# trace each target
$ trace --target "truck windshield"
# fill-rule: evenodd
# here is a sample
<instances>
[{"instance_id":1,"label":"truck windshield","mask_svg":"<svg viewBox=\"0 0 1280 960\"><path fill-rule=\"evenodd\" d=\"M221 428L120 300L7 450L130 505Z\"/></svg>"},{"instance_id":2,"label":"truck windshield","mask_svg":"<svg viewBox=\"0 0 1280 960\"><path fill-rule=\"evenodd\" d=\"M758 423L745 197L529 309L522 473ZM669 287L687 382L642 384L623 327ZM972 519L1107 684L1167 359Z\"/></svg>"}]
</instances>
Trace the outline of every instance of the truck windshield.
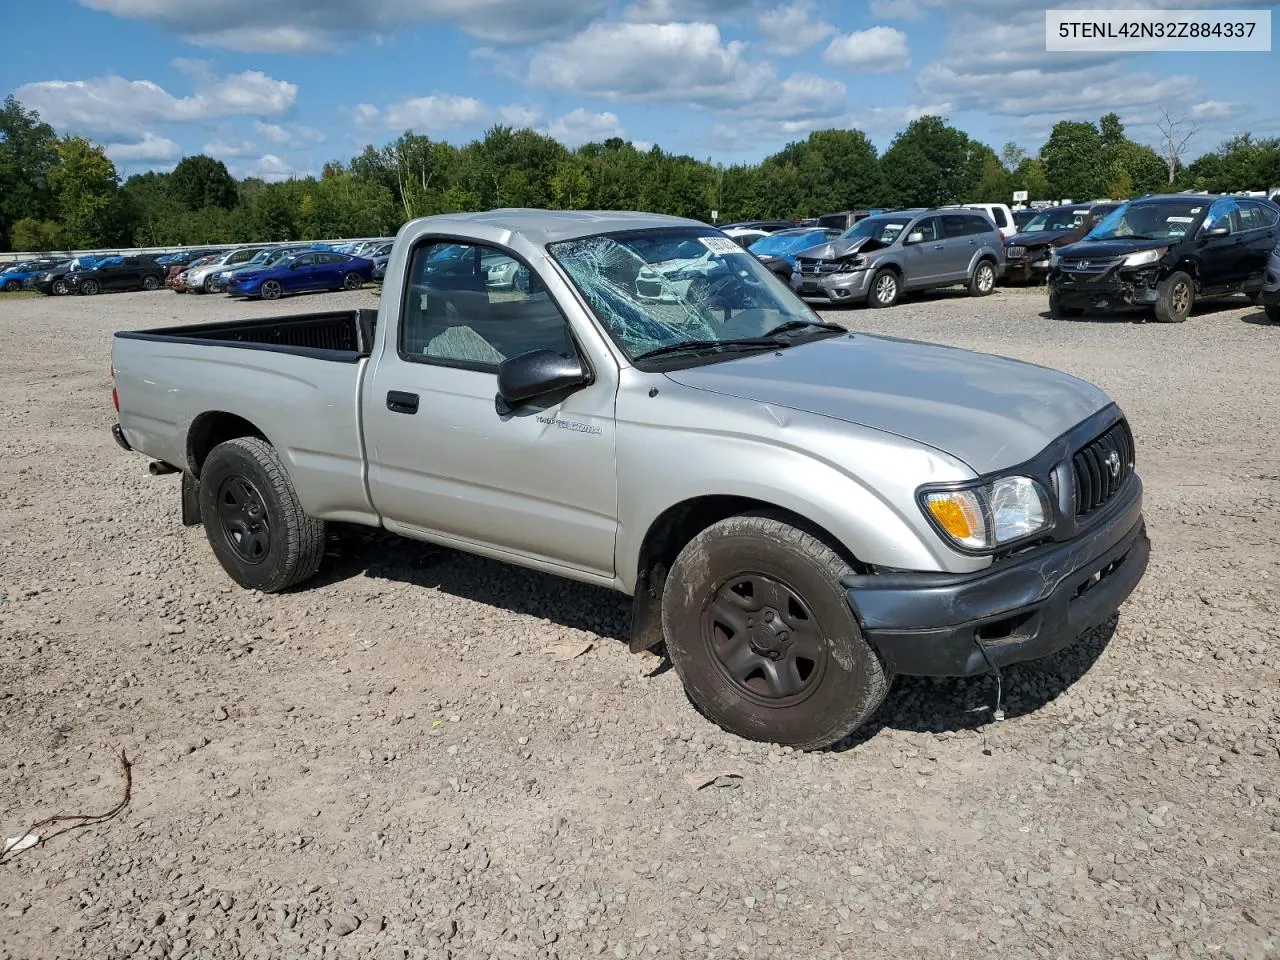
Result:
<instances>
[{"instance_id":1,"label":"truck windshield","mask_svg":"<svg viewBox=\"0 0 1280 960\"><path fill-rule=\"evenodd\" d=\"M1204 216L1209 204L1203 199L1189 200L1171 199L1125 204L1104 218L1087 236L1087 240L1180 240L1193 234L1195 227Z\"/></svg>"},{"instance_id":2,"label":"truck windshield","mask_svg":"<svg viewBox=\"0 0 1280 960\"><path fill-rule=\"evenodd\" d=\"M631 359L689 344L692 351L704 347L714 353L717 345L765 335L787 323L792 329L822 326L820 318L749 252L727 237L697 227L600 235L549 244L548 248L613 338Z\"/></svg>"}]
</instances>

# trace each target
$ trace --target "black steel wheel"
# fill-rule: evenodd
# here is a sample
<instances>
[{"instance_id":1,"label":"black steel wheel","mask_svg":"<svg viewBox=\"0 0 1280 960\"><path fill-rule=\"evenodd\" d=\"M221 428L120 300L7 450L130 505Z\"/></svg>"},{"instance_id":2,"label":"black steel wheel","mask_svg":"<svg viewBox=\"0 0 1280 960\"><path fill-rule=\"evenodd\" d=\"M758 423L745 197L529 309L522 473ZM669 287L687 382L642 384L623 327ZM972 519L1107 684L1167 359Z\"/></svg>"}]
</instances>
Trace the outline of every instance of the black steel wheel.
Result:
<instances>
[{"instance_id":1,"label":"black steel wheel","mask_svg":"<svg viewBox=\"0 0 1280 960\"><path fill-rule=\"evenodd\" d=\"M350 271L345 274L343 281L343 288L346 290L358 290L363 286L364 282L363 277L358 273L354 271Z\"/></svg>"},{"instance_id":2,"label":"black steel wheel","mask_svg":"<svg viewBox=\"0 0 1280 960\"><path fill-rule=\"evenodd\" d=\"M282 285L279 281L269 279L262 282L260 289L260 295L262 299L272 301L277 300L283 295L283 289Z\"/></svg>"},{"instance_id":3,"label":"black steel wheel","mask_svg":"<svg viewBox=\"0 0 1280 960\"><path fill-rule=\"evenodd\" d=\"M241 586L266 592L278 592L302 582L314 574L321 563L325 539L323 522L306 515L277 452L267 442L253 436L230 440L216 446L205 461L199 479L199 501L201 520L214 553L226 572Z\"/></svg>"},{"instance_id":4,"label":"black steel wheel","mask_svg":"<svg viewBox=\"0 0 1280 960\"><path fill-rule=\"evenodd\" d=\"M662 602L663 630L671 660L692 702L710 719L740 737L817 750L837 742L865 722L885 698L891 678L874 650L865 641L839 581L852 570L840 555L815 535L767 512L728 517L697 534L676 559L665 581Z\"/></svg>"}]
</instances>

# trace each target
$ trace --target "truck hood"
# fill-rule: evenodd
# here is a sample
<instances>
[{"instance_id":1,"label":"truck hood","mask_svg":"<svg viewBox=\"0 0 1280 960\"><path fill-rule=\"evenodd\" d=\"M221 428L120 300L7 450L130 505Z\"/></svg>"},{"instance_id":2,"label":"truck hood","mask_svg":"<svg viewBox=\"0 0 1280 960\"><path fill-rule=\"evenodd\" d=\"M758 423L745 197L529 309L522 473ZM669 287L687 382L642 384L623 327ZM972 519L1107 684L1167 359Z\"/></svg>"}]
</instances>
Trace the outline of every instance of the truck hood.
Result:
<instances>
[{"instance_id":1,"label":"truck hood","mask_svg":"<svg viewBox=\"0 0 1280 960\"><path fill-rule=\"evenodd\" d=\"M891 433L939 449L962 461L980 475L1004 469L1031 459L1053 440L1111 402L1098 387L1059 371L1002 357L933 344L860 334L819 340L780 351L668 372L667 377L682 385L737 398L828 417Z\"/></svg>"}]
</instances>

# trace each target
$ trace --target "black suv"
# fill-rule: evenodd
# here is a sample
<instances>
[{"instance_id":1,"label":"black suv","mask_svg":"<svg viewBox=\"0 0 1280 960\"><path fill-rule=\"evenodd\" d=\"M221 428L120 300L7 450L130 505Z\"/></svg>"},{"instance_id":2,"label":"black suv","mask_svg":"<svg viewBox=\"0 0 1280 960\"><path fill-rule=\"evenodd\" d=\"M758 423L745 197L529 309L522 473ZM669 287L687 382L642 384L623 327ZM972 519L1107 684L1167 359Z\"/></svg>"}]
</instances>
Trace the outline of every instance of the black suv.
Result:
<instances>
[{"instance_id":1,"label":"black suv","mask_svg":"<svg viewBox=\"0 0 1280 960\"><path fill-rule=\"evenodd\" d=\"M99 264L89 269L68 273L65 278L66 285L71 291L86 295L94 295L107 290L158 290L164 285L165 269L154 262L154 257L142 256L126 256Z\"/></svg>"},{"instance_id":2,"label":"black suv","mask_svg":"<svg viewBox=\"0 0 1280 960\"><path fill-rule=\"evenodd\" d=\"M1149 196L1125 204L1104 218L1082 241L1057 248L1052 256L1049 283L1049 311L1056 317L1076 316L1089 308L1151 307L1160 322L1181 322L1189 316L1196 300L1241 293L1257 296L1263 284L1268 258L1280 235L1280 207L1271 201L1241 197L1181 194Z\"/></svg>"}]
</instances>

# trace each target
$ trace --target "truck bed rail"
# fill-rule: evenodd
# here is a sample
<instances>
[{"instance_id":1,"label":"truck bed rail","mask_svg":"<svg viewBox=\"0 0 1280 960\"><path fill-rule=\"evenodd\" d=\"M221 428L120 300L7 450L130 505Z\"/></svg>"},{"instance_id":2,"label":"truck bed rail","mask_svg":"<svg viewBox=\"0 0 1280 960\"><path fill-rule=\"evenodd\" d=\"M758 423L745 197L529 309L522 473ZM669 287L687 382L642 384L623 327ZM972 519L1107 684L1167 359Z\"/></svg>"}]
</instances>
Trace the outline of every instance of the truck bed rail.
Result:
<instances>
[{"instance_id":1,"label":"truck bed rail","mask_svg":"<svg viewBox=\"0 0 1280 960\"><path fill-rule=\"evenodd\" d=\"M378 311L371 309L357 309L255 319L120 332L115 335L124 338L240 347L306 355L320 359L354 361L371 353Z\"/></svg>"}]
</instances>

